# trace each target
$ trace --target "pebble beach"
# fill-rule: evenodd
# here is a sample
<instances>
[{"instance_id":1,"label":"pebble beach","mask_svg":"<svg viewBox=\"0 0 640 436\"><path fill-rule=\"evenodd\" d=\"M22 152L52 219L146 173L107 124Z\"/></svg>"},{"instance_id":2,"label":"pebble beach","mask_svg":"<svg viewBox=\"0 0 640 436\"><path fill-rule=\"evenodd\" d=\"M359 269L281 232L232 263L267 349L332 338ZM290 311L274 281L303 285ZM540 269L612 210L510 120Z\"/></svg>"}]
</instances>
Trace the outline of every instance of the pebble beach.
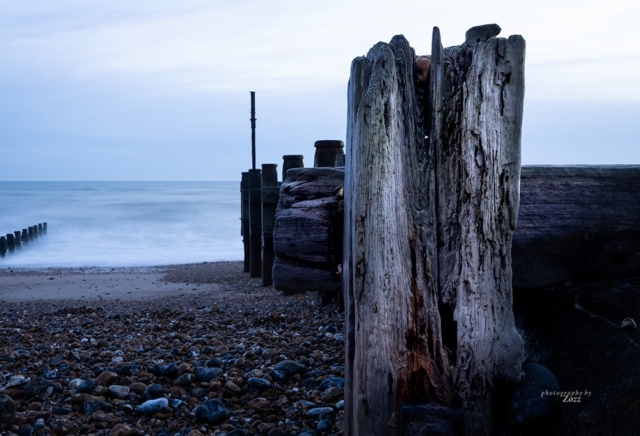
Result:
<instances>
[{"instance_id":1,"label":"pebble beach","mask_svg":"<svg viewBox=\"0 0 640 436\"><path fill-rule=\"evenodd\" d=\"M340 435L343 427L344 345L344 320L335 303L321 308L316 293L286 296L244 273L241 261L138 268L0 269L0 435L89 435L104 436L153 435L172 436L224 435L231 436L254 435Z\"/></svg>"}]
</instances>

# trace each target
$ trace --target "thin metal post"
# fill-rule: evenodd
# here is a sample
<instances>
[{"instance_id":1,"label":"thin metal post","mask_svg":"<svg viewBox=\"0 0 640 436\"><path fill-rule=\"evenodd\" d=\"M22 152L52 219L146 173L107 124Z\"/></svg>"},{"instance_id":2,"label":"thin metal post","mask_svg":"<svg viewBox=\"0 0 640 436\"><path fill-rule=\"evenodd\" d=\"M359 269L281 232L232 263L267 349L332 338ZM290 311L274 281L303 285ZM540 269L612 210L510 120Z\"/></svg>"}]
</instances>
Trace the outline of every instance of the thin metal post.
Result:
<instances>
[{"instance_id":1,"label":"thin metal post","mask_svg":"<svg viewBox=\"0 0 640 436\"><path fill-rule=\"evenodd\" d=\"M256 170L256 161L255 140L255 130L256 126L255 109L255 92L250 90L251 98L251 117L252 139L252 169Z\"/></svg>"}]
</instances>

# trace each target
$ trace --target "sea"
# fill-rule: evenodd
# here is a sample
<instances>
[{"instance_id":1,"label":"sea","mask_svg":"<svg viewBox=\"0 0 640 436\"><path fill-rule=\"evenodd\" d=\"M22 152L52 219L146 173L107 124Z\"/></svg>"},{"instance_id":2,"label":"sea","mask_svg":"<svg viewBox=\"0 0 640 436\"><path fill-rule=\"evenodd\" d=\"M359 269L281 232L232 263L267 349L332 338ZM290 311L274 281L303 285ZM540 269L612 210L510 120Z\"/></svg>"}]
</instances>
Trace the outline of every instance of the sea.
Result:
<instances>
[{"instance_id":1,"label":"sea","mask_svg":"<svg viewBox=\"0 0 640 436\"><path fill-rule=\"evenodd\" d=\"M128 267L243 260L240 214L240 182L0 182L0 236L43 222L47 222L47 234L0 258L0 268L93 267Z\"/></svg>"}]
</instances>

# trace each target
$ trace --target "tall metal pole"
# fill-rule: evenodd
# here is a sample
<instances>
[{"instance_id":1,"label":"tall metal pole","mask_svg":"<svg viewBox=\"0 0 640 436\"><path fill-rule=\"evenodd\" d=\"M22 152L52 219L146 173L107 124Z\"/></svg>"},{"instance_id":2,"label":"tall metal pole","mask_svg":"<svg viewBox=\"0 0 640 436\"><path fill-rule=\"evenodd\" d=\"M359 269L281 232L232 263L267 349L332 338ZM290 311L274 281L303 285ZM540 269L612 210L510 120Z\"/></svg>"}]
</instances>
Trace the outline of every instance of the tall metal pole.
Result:
<instances>
[{"instance_id":1,"label":"tall metal pole","mask_svg":"<svg viewBox=\"0 0 640 436\"><path fill-rule=\"evenodd\" d=\"M255 92L250 90L251 98L251 117L252 139L252 169L256 170L256 162L255 141L255 129L256 125L255 110Z\"/></svg>"}]
</instances>

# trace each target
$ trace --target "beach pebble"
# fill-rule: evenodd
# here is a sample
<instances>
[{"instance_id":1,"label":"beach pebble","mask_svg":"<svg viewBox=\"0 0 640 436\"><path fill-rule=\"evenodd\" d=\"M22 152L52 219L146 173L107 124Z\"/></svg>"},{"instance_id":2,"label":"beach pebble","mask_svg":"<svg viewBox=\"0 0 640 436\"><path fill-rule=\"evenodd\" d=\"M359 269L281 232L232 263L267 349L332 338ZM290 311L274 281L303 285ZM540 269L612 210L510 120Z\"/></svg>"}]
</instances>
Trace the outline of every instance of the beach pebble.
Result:
<instances>
[{"instance_id":1,"label":"beach pebble","mask_svg":"<svg viewBox=\"0 0 640 436\"><path fill-rule=\"evenodd\" d=\"M0 394L0 430L8 430L13 423L15 418L15 403L9 396Z\"/></svg>"},{"instance_id":2,"label":"beach pebble","mask_svg":"<svg viewBox=\"0 0 640 436\"><path fill-rule=\"evenodd\" d=\"M116 424L111 430L111 436L129 436L132 434L132 430L130 426L126 424L120 423L121 424Z\"/></svg>"},{"instance_id":3,"label":"beach pebble","mask_svg":"<svg viewBox=\"0 0 640 436\"><path fill-rule=\"evenodd\" d=\"M249 401L247 404L250 408L257 410L262 410L270 406L270 402L265 398L261 397L257 397Z\"/></svg>"},{"instance_id":4,"label":"beach pebble","mask_svg":"<svg viewBox=\"0 0 640 436\"><path fill-rule=\"evenodd\" d=\"M344 386L344 378L342 377L330 376L323 380L319 386L319 389L324 391L325 390L329 389L330 387L334 387L343 388Z\"/></svg>"},{"instance_id":5,"label":"beach pebble","mask_svg":"<svg viewBox=\"0 0 640 436\"><path fill-rule=\"evenodd\" d=\"M297 362L290 360L284 360L277 363L274 367L275 370L281 371L287 375L292 375L296 373L304 372L307 368L305 366Z\"/></svg>"},{"instance_id":6,"label":"beach pebble","mask_svg":"<svg viewBox=\"0 0 640 436\"><path fill-rule=\"evenodd\" d=\"M208 367L213 367L220 368L222 367L222 363L221 359L217 358L211 358L205 362L205 366Z\"/></svg>"},{"instance_id":7,"label":"beach pebble","mask_svg":"<svg viewBox=\"0 0 640 436\"><path fill-rule=\"evenodd\" d=\"M87 415L93 415L95 412L103 410L107 410L107 411L112 409L112 405L109 403L94 398L90 398L83 402L83 409Z\"/></svg>"},{"instance_id":8,"label":"beach pebble","mask_svg":"<svg viewBox=\"0 0 640 436\"><path fill-rule=\"evenodd\" d=\"M129 384L130 391L135 393L139 395L142 395L148 388L147 384L136 382L135 382L130 385Z\"/></svg>"},{"instance_id":9,"label":"beach pebble","mask_svg":"<svg viewBox=\"0 0 640 436\"><path fill-rule=\"evenodd\" d=\"M269 360L267 359L271 359L277 355L277 354L276 350L267 348L268 349L264 349L261 354L262 359Z\"/></svg>"},{"instance_id":10,"label":"beach pebble","mask_svg":"<svg viewBox=\"0 0 640 436\"><path fill-rule=\"evenodd\" d=\"M16 376L11 376L4 386L5 390L6 389L13 387L23 387L29 382L30 378L31 377L26 377L23 375L14 375Z\"/></svg>"},{"instance_id":11,"label":"beach pebble","mask_svg":"<svg viewBox=\"0 0 640 436\"><path fill-rule=\"evenodd\" d=\"M212 399L207 401L195 409L193 413L198 421L206 422L211 425L217 425L222 423L230 417L230 411L222 402L216 399Z\"/></svg>"},{"instance_id":12,"label":"beach pebble","mask_svg":"<svg viewBox=\"0 0 640 436\"><path fill-rule=\"evenodd\" d=\"M333 422L330 420L326 419L321 421L317 423L316 431L322 433L330 431L333 427Z\"/></svg>"},{"instance_id":13,"label":"beach pebble","mask_svg":"<svg viewBox=\"0 0 640 436\"><path fill-rule=\"evenodd\" d=\"M94 386L94 382L90 380L86 381L81 381L77 387L76 389L76 393L85 393L89 394L93 392Z\"/></svg>"},{"instance_id":14,"label":"beach pebble","mask_svg":"<svg viewBox=\"0 0 640 436\"><path fill-rule=\"evenodd\" d=\"M159 398L155 399L146 401L138 407L138 412L144 414L154 414L160 412L165 412L169 411L169 403L168 399L164 398Z\"/></svg>"},{"instance_id":15,"label":"beach pebble","mask_svg":"<svg viewBox=\"0 0 640 436\"><path fill-rule=\"evenodd\" d=\"M97 386L101 384L103 384L106 386L113 384L119 379L119 375L117 373L109 371L105 371L97 377L94 381L94 385Z\"/></svg>"},{"instance_id":16,"label":"beach pebble","mask_svg":"<svg viewBox=\"0 0 640 436\"><path fill-rule=\"evenodd\" d=\"M72 432L74 429L73 423L69 419L65 418L56 418L50 422L49 426L53 433L57 436L59 435L62 436L66 435Z\"/></svg>"},{"instance_id":17,"label":"beach pebble","mask_svg":"<svg viewBox=\"0 0 640 436\"><path fill-rule=\"evenodd\" d=\"M45 372L44 370L43 376L44 378L49 380L53 380L58 378L58 374L57 370L46 370Z\"/></svg>"},{"instance_id":18,"label":"beach pebble","mask_svg":"<svg viewBox=\"0 0 640 436\"><path fill-rule=\"evenodd\" d=\"M167 377L172 378L176 377L178 372L178 366L174 363L170 363L166 365L154 364L151 371L155 376L163 376Z\"/></svg>"},{"instance_id":19,"label":"beach pebble","mask_svg":"<svg viewBox=\"0 0 640 436\"><path fill-rule=\"evenodd\" d=\"M144 391L142 396L146 399L150 400L152 399L156 399L161 397L165 394L164 393L163 387L159 384L152 384Z\"/></svg>"},{"instance_id":20,"label":"beach pebble","mask_svg":"<svg viewBox=\"0 0 640 436\"><path fill-rule=\"evenodd\" d=\"M247 384L253 387L255 387L261 389L266 389L271 387L273 384L269 381L263 378L252 377L247 380Z\"/></svg>"},{"instance_id":21,"label":"beach pebble","mask_svg":"<svg viewBox=\"0 0 640 436\"><path fill-rule=\"evenodd\" d=\"M231 392L236 394L240 394L242 393L242 389L236 384L233 382L229 380L225 383L225 389L229 390Z\"/></svg>"},{"instance_id":22,"label":"beach pebble","mask_svg":"<svg viewBox=\"0 0 640 436\"><path fill-rule=\"evenodd\" d=\"M75 378L68 383L67 388L70 389L77 389L83 382L83 380L79 378Z\"/></svg>"},{"instance_id":23,"label":"beach pebble","mask_svg":"<svg viewBox=\"0 0 640 436\"><path fill-rule=\"evenodd\" d=\"M196 380L201 381L208 382L214 378L215 378L222 372L222 368L212 367L201 367L196 370Z\"/></svg>"},{"instance_id":24,"label":"beach pebble","mask_svg":"<svg viewBox=\"0 0 640 436\"><path fill-rule=\"evenodd\" d=\"M49 396L53 391L55 387L54 383L41 377L32 377L29 381L24 388L24 399L30 399L39 396Z\"/></svg>"},{"instance_id":25,"label":"beach pebble","mask_svg":"<svg viewBox=\"0 0 640 436\"><path fill-rule=\"evenodd\" d=\"M111 385L108 389L110 393L113 398L122 399L126 399L130 391L130 388L126 386L116 385Z\"/></svg>"},{"instance_id":26,"label":"beach pebble","mask_svg":"<svg viewBox=\"0 0 640 436\"><path fill-rule=\"evenodd\" d=\"M307 412L308 416L315 417L317 417L324 414L329 414L334 412L334 409L331 407L319 407L311 409Z\"/></svg>"},{"instance_id":27,"label":"beach pebble","mask_svg":"<svg viewBox=\"0 0 640 436\"><path fill-rule=\"evenodd\" d=\"M185 373L181 375L172 383L177 386L183 386L187 387L188 386L196 380L196 376L194 374L190 373Z\"/></svg>"},{"instance_id":28,"label":"beach pebble","mask_svg":"<svg viewBox=\"0 0 640 436\"><path fill-rule=\"evenodd\" d=\"M273 369L269 374L271 377L273 379L277 381L285 381L286 379L287 374L285 372L278 370Z\"/></svg>"}]
</instances>

